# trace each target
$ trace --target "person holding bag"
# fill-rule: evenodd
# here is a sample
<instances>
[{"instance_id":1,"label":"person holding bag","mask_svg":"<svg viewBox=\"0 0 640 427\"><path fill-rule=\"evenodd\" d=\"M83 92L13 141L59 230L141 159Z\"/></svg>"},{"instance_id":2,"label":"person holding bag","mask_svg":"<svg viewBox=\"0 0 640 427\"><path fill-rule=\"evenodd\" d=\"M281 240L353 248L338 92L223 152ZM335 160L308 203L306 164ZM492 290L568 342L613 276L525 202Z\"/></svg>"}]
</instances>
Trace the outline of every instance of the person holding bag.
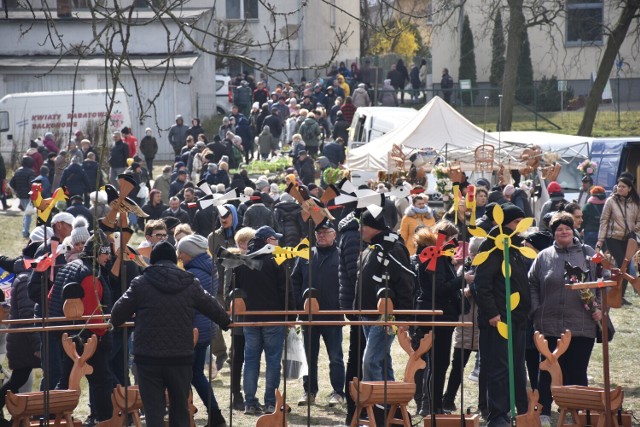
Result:
<instances>
[{"instance_id":1,"label":"person holding bag","mask_svg":"<svg viewBox=\"0 0 640 427\"><path fill-rule=\"evenodd\" d=\"M640 228L640 198L634 186L634 179L629 173L622 173L618 179L615 191L605 202L600 219L600 226L598 234L598 240L595 249L600 252L604 244L615 260L619 268L624 261L628 240L637 238L636 234ZM624 280L622 284L622 305L631 305L624 297L628 281Z\"/></svg>"},{"instance_id":2,"label":"person holding bag","mask_svg":"<svg viewBox=\"0 0 640 427\"><path fill-rule=\"evenodd\" d=\"M578 277L577 282L596 281L596 265L589 260L595 253L592 248L581 243L574 235L574 223L571 214L564 212L556 212L549 223L554 239L553 245L539 252L529 271L529 280L531 288L531 311L535 329L545 336L551 351L555 349L557 341L565 330L571 330L572 337L569 347L559 359L565 385L573 385L588 386L587 369L597 333L598 325L602 318L598 297L590 304L584 302L581 292L565 288L567 269L570 265L587 273L586 278ZM551 378L548 372L540 371L538 386L540 397L540 402L543 406L541 420L542 427L550 426L551 394ZM593 308L586 309L587 304Z\"/></svg>"}]
</instances>

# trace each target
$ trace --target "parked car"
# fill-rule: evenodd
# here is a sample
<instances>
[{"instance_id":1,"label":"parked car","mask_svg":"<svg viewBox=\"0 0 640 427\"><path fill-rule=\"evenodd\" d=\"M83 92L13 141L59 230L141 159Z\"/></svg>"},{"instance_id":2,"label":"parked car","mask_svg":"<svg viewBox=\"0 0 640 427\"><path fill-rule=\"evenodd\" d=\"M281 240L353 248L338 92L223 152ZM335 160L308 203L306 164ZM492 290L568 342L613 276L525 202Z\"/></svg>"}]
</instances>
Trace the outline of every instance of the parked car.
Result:
<instances>
[{"instance_id":1,"label":"parked car","mask_svg":"<svg viewBox=\"0 0 640 427\"><path fill-rule=\"evenodd\" d=\"M233 96L232 93L232 88L230 84L231 80L231 77L224 75L215 75L216 81L216 110L218 115L227 115L231 111L232 101Z\"/></svg>"}]
</instances>

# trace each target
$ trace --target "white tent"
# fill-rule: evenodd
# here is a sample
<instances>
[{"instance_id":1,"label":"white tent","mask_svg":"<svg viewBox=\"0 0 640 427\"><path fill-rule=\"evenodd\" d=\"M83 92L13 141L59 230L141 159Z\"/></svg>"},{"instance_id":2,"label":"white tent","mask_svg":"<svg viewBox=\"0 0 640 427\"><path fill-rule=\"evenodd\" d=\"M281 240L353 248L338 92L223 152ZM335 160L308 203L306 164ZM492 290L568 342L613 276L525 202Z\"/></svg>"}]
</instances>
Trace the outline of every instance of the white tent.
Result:
<instances>
[{"instance_id":1,"label":"white tent","mask_svg":"<svg viewBox=\"0 0 640 427\"><path fill-rule=\"evenodd\" d=\"M353 150L349 153L348 160L349 168L353 170L375 171L384 170L392 172L395 168L395 163L389 157L394 144L402 147L404 153L408 156L413 152L423 149L433 149L439 155L449 161L460 161L464 169L473 169L474 161L474 150L484 143L494 146L496 159L505 156L505 152L498 154L499 143L498 139L474 125L441 98L436 96L420 110L417 115L403 126L384 135L363 146ZM522 149L509 146L511 151Z\"/></svg>"}]
</instances>

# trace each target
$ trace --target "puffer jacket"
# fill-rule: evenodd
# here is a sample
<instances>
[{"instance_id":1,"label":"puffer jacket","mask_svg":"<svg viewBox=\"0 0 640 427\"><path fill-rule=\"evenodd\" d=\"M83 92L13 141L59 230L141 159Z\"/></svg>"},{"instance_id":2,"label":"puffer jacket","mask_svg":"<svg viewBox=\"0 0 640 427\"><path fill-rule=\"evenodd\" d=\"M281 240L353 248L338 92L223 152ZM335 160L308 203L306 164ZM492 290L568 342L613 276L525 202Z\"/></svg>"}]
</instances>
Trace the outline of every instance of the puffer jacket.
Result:
<instances>
[{"instance_id":1,"label":"puffer jacket","mask_svg":"<svg viewBox=\"0 0 640 427\"><path fill-rule=\"evenodd\" d=\"M432 227L436 223L433 211L429 208L427 213L422 214L415 211L411 205L406 211L401 221L399 232L403 239L410 255L414 255L416 252L416 245L413 237L417 227L422 226Z\"/></svg>"},{"instance_id":2,"label":"puffer jacket","mask_svg":"<svg viewBox=\"0 0 640 427\"><path fill-rule=\"evenodd\" d=\"M70 196L77 195L83 195L91 190L95 185L95 181L91 184L81 164L77 163L72 163L65 168L62 174L60 182L60 186L66 186Z\"/></svg>"},{"instance_id":3,"label":"puffer jacket","mask_svg":"<svg viewBox=\"0 0 640 427\"><path fill-rule=\"evenodd\" d=\"M7 334L6 343L7 356L9 363L9 367L13 370L23 368L39 368L41 365L41 359L35 356L36 352L40 351L40 337L38 333L21 333L11 334ZM11 296L10 319L28 319L34 317L34 303L29 299L28 290L29 271L25 270L22 257L18 257L14 265L13 271L16 276L11 286ZM8 327L11 329L30 326L13 324Z\"/></svg>"},{"instance_id":4,"label":"puffer jacket","mask_svg":"<svg viewBox=\"0 0 640 427\"><path fill-rule=\"evenodd\" d=\"M301 213L302 209L300 205L291 201L282 201L275 204L274 210L275 220L278 228L283 235L282 241L281 242L283 246L292 247L296 246L302 239L306 235L305 230L306 226L302 219Z\"/></svg>"},{"instance_id":5,"label":"puffer jacket","mask_svg":"<svg viewBox=\"0 0 640 427\"><path fill-rule=\"evenodd\" d=\"M440 321L457 321L460 311L456 294L461 292L462 281L457 275L454 267L449 258L443 257L437 257L435 273L427 270L425 264L419 265L417 269L420 291L416 303L416 309L429 310L443 310L443 315L436 317ZM432 286L434 282L433 275L435 275L435 301L432 300Z\"/></svg>"},{"instance_id":6,"label":"puffer jacket","mask_svg":"<svg viewBox=\"0 0 640 427\"><path fill-rule=\"evenodd\" d=\"M212 262L211 258L206 252L191 259L184 267L186 271L193 274L198 280L205 291L215 296L218 291L218 278L216 269ZM196 310L194 325L199 331L198 343L208 343L215 333L211 327L211 321L204 315Z\"/></svg>"},{"instance_id":7,"label":"puffer jacket","mask_svg":"<svg viewBox=\"0 0 640 427\"><path fill-rule=\"evenodd\" d=\"M504 255L501 250L495 249L484 262L477 266L475 280L477 294L478 316L478 324L480 329L491 327L488 321L498 315L501 316L502 321L506 321L506 296L505 279L502 272L502 266ZM511 285L511 293L520 292L520 302L516 308L512 310L512 321L516 324L525 326L531 305L531 299L528 278L528 263L518 250L509 251L511 271L510 281ZM493 239L486 239L479 248L479 252L486 252L496 247ZM511 238L512 245L523 246L523 240L517 235ZM498 227L493 227L489 234L495 237L501 232ZM504 234L511 234L512 230L502 227Z\"/></svg>"},{"instance_id":8,"label":"puffer jacket","mask_svg":"<svg viewBox=\"0 0 640 427\"><path fill-rule=\"evenodd\" d=\"M622 240L631 232L636 232L640 231L640 206L632 201L629 197L623 197L616 195L612 195L605 202L600 219L600 226L598 234L598 241L602 241L606 238L612 238Z\"/></svg>"},{"instance_id":9,"label":"puffer jacket","mask_svg":"<svg viewBox=\"0 0 640 427\"><path fill-rule=\"evenodd\" d=\"M111 323L117 326L127 321L135 314L136 318L134 333L134 347L133 352L136 363L160 365L191 365L193 356L193 327L196 310L226 329L231 320L213 296L204 290L193 274L182 270L169 261L161 261L144 269L143 274L133 280L130 287L114 305L111 314Z\"/></svg>"},{"instance_id":10,"label":"puffer jacket","mask_svg":"<svg viewBox=\"0 0 640 427\"><path fill-rule=\"evenodd\" d=\"M22 159L22 166L18 168L9 183L10 187L15 191L16 195L19 199L28 199L31 188L31 182L37 177L32 168L33 160L29 157L27 157Z\"/></svg>"},{"instance_id":11,"label":"puffer jacket","mask_svg":"<svg viewBox=\"0 0 640 427\"><path fill-rule=\"evenodd\" d=\"M531 289L531 312L535 329L547 336L559 337L567 329L571 330L573 336L595 338L597 325L581 301L579 291L572 290L565 287L565 261L575 267L591 271L589 281L595 280L596 275L595 271L596 267L593 263L587 261L584 255L591 256L596 252L588 246L580 244L578 240L574 238L574 243L566 248L560 248L556 244L540 252L532 265L528 276Z\"/></svg>"},{"instance_id":12,"label":"puffer jacket","mask_svg":"<svg viewBox=\"0 0 640 427\"><path fill-rule=\"evenodd\" d=\"M393 300L394 308L400 310L409 310L413 308L413 297L415 272L413 272L408 253L406 248L398 235L386 229L374 237L371 241L370 245L365 248L362 255L362 262L359 272L362 276L362 281L356 281L355 296L353 309L375 310L378 302L377 291L387 285L395 294ZM400 321L407 316L397 316ZM362 292L358 289L362 285ZM384 277L388 276L388 282Z\"/></svg>"},{"instance_id":13,"label":"puffer jacket","mask_svg":"<svg viewBox=\"0 0 640 427\"><path fill-rule=\"evenodd\" d=\"M312 287L318 290L319 294L317 298L319 306L321 310L339 310L339 276L338 272L340 255L340 251L335 244L330 247L315 247L311 248L312 254L311 260L312 272ZM296 308L300 310L304 309L304 300L303 296L304 292L309 286L309 261L302 258L297 258L291 275L291 280L296 300ZM328 320L341 320L341 315L334 316L322 316Z\"/></svg>"},{"instance_id":14,"label":"puffer jacket","mask_svg":"<svg viewBox=\"0 0 640 427\"><path fill-rule=\"evenodd\" d=\"M277 226L276 226L273 212L266 207L263 203L254 203L247 209L243 216L243 226L258 229L259 227L267 225L277 230Z\"/></svg>"},{"instance_id":15,"label":"puffer jacket","mask_svg":"<svg viewBox=\"0 0 640 427\"><path fill-rule=\"evenodd\" d=\"M361 246L359 228L359 223L353 211L339 222L338 229L340 235L339 246L341 254L339 268L339 301L341 310L352 310L355 299L355 291L358 269L357 265Z\"/></svg>"}]
</instances>

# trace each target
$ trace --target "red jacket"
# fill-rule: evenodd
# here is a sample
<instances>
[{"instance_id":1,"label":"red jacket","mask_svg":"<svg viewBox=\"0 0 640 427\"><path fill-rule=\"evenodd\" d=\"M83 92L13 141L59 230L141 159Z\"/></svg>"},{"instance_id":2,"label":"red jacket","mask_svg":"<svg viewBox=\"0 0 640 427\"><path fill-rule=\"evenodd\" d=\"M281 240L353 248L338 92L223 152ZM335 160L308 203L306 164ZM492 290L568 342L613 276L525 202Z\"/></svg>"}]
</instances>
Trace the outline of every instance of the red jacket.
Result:
<instances>
[{"instance_id":1,"label":"red jacket","mask_svg":"<svg viewBox=\"0 0 640 427\"><path fill-rule=\"evenodd\" d=\"M126 142L129 148L129 157L132 158L136 155L137 151L138 141L136 137L132 135L122 135L122 138L124 142Z\"/></svg>"}]
</instances>

